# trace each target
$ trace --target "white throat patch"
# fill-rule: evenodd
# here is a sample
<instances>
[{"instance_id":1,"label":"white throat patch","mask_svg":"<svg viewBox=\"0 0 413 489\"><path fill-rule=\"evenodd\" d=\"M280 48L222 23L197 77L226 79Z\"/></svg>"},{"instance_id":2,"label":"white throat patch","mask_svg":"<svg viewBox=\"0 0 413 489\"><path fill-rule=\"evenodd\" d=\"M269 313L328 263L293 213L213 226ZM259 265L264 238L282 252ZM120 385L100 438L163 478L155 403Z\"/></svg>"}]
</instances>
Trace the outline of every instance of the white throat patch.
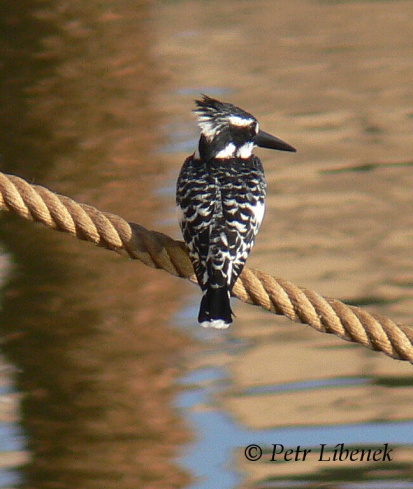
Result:
<instances>
[{"instance_id":1,"label":"white throat patch","mask_svg":"<svg viewBox=\"0 0 413 489\"><path fill-rule=\"evenodd\" d=\"M248 142L238 148L232 143L230 143L223 149L216 154L214 158L220 159L233 158L237 157L238 158L247 159L251 157L254 147L255 146L253 142Z\"/></svg>"},{"instance_id":2,"label":"white throat patch","mask_svg":"<svg viewBox=\"0 0 413 489\"><path fill-rule=\"evenodd\" d=\"M254 147L255 146L253 142L248 142L246 143L237 149L236 156L240 158L246 159L250 157L251 157Z\"/></svg>"},{"instance_id":3,"label":"white throat patch","mask_svg":"<svg viewBox=\"0 0 413 489\"><path fill-rule=\"evenodd\" d=\"M236 149L236 147L233 143L229 143L225 148L218 152L215 156L215 158L220 159L222 159L234 157Z\"/></svg>"}]
</instances>

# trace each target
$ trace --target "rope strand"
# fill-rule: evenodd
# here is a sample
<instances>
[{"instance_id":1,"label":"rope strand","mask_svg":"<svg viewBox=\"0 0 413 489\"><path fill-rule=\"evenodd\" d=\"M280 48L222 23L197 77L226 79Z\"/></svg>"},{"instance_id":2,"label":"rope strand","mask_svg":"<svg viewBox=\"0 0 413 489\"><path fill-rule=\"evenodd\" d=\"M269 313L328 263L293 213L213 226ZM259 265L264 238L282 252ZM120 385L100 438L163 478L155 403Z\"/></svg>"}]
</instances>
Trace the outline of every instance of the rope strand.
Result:
<instances>
[{"instance_id":1,"label":"rope strand","mask_svg":"<svg viewBox=\"0 0 413 489\"><path fill-rule=\"evenodd\" d=\"M165 270L169 273L196 282L192 266L184 243L173 239L162 233L148 230L138 224L130 223L116 215L100 211L92 206L78 203L68 197L54 193L42 186L31 185L20 177L0 173L0 209L11 211L26 219L39 222L44 225L117 252L139 260L148 266ZM296 322L307 324L320 332L334 334L346 341L358 343L372 350L380 351L393 358L413 362L413 328L396 323L384 316L369 313L358 307L346 305L338 300L324 297L313 291L298 286L286 280L273 277L261 271L245 268L233 289L233 296L247 303L257 305L277 315L283 315Z\"/></svg>"}]
</instances>

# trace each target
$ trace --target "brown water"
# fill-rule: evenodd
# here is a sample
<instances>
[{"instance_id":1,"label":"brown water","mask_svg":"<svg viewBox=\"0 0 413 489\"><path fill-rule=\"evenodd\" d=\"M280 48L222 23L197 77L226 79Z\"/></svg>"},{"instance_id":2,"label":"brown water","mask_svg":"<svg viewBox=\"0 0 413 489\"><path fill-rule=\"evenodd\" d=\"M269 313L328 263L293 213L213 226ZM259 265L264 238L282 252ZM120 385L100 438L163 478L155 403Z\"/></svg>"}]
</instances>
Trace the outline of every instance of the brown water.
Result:
<instances>
[{"instance_id":1,"label":"brown water","mask_svg":"<svg viewBox=\"0 0 413 489\"><path fill-rule=\"evenodd\" d=\"M267 173L269 188L267 216L249 264L327 295L356 303L411 324L413 271L412 244L413 64L413 3L397 1L366 2L288 1L143 1L93 2L14 2L3 9L1 32L2 70L0 74L0 146L2 169L147 226L180 236L173 216L175 179L184 157L193 151L198 132L190 111L200 91L221 97L246 108L259 118L262 127L299 148L296 155L260 151ZM180 487L204 488L261 487L413 487L412 367L239 303L235 305L236 321L230 331L216 334L200 330L195 320L200 293L182 281L54 232L6 215L0 225L1 240L8 253L3 262L13 264L4 293L0 324L7 367L1 399L12 399L11 412L0 410L0 427L21 426L23 439L18 430L5 433L0 463L16 472L9 483L0 468L0 487L51 488L157 488ZM377 448L388 442L394 449L393 462L319 462L314 454L324 442L330 448L341 442L359 448ZM314 450L306 461L269 462L273 443ZM243 452L252 442L264 448L262 460L248 463Z\"/></svg>"}]
</instances>

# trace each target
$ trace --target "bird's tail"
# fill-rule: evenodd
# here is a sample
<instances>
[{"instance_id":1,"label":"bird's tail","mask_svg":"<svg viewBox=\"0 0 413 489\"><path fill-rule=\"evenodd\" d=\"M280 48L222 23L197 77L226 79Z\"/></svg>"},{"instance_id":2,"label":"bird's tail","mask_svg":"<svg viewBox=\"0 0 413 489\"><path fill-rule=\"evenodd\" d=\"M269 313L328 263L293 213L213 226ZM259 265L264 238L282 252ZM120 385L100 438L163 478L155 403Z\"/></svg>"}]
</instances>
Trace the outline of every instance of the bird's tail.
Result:
<instances>
[{"instance_id":1,"label":"bird's tail","mask_svg":"<svg viewBox=\"0 0 413 489\"><path fill-rule=\"evenodd\" d=\"M216 288L208 287L203 296L200 307L198 318L199 323L204 327L210 327L220 329L228 328L232 322L232 311L230 306L229 291L227 286Z\"/></svg>"}]
</instances>

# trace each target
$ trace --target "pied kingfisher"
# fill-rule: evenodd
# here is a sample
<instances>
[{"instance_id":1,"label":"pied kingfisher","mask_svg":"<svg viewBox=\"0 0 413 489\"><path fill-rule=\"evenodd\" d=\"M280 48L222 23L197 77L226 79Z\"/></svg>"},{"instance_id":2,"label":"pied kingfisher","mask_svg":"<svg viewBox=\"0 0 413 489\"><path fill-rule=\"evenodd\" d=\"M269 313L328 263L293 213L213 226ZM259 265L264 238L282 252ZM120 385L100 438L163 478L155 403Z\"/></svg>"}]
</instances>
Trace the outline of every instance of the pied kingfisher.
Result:
<instances>
[{"instance_id":1,"label":"pied kingfisher","mask_svg":"<svg viewBox=\"0 0 413 489\"><path fill-rule=\"evenodd\" d=\"M286 151L296 151L292 146L271 135L260 130L258 122L251 114L231 104L221 102L203 94L202 100L197 100L195 112L197 116L201 134L197 151L187 158L181 170L177 183L177 203L180 220L180 225L198 281L203 293L198 319L203 327L226 328L232 323L232 313L230 305L230 293L244 266L263 218L265 205L266 185L264 173L260 159L252 153L255 146Z\"/></svg>"}]
</instances>

